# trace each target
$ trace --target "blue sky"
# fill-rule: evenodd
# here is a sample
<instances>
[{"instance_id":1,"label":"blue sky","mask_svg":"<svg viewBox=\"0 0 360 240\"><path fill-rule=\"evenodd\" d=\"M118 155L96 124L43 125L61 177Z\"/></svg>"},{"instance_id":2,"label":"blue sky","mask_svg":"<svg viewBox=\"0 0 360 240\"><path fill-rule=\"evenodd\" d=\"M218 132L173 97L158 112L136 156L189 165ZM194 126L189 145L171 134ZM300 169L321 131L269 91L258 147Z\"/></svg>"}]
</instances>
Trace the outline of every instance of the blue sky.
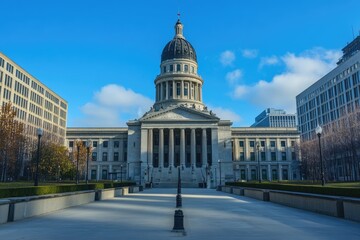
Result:
<instances>
[{"instance_id":1,"label":"blue sky","mask_svg":"<svg viewBox=\"0 0 360 240\"><path fill-rule=\"evenodd\" d=\"M199 72L204 81L203 90L203 99L205 104L222 118L232 120L235 126L250 126L260 112L267 107L282 108L291 113L296 113L295 97L308 86L335 67L343 47L360 33L359 0L308 0L296 1L274 0L270 1L262 0L242 1L188 0L88 1L72 0L53 1L39 0L0 0L1 17L0 24L0 51L9 57L46 85L67 100L69 104L68 126L126 126L126 120L138 118L151 107L154 97L154 79L159 72L160 56L163 48L174 36L174 25L177 19L177 12L180 11L186 39L190 41L195 48L198 56Z\"/></svg>"}]
</instances>

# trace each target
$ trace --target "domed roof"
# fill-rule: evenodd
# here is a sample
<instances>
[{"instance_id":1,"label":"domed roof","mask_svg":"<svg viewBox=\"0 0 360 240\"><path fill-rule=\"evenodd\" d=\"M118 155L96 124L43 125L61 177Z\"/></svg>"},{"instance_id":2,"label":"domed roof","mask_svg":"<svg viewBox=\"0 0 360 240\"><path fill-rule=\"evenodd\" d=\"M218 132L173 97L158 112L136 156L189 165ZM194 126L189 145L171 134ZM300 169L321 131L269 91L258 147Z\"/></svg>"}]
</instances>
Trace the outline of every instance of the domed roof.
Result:
<instances>
[{"instance_id":1,"label":"domed roof","mask_svg":"<svg viewBox=\"0 0 360 240\"><path fill-rule=\"evenodd\" d=\"M161 62L165 61L166 60L178 58L183 58L192 60L196 62L197 62L197 59L195 50L191 44L186 40L185 39L182 34L182 29L183 27L179 19L175 25L175 36L171 41L167 43L162 52L161 58Z\"/></svg>"}]
</instances>

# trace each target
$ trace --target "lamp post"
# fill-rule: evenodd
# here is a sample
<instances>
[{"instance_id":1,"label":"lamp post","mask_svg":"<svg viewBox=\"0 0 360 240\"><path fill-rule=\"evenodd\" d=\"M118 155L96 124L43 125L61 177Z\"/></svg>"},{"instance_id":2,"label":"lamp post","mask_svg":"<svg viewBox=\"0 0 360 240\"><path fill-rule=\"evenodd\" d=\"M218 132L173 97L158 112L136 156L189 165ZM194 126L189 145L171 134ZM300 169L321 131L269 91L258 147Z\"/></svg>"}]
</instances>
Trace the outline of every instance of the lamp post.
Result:
<instances>
[{"instance_id":1,"label":"lamp post","mask_svg":"<svg viewBox=\"0 0 360 240\"><path fill-rule=\"evenodd\" d=\"M90 150L92 147L92 143L91 139L88 139L86 143L87 152L87 156L86 171L86 184L88 184L89 176L88 178L89 172L89 160Z\"/></svg>"},{"instance_id":2,"label":"lamp post","mask_svg":"<svg viewBox=\"0 0 360 240\"><path fill-rule=\"evenodd\" d=\"M319 147L320 163L321 179L321 183L323 187L325 185L324 172L323 167L323 163L321 147L321 140L320 140L322 132L322 129L320 125L317 125L316 129L315 130L316 133L318 137L319 143Z\"/></svg>"},{"instance_id":3,"label":"lamp post","mask_svg":"<svg viewBox=\"0 0 360 240\"><path fill-rule=\"evenodd\" d=\"M40 144L41 138L43 134L43 130L42 128L38 128L37 130L38 142L37 157L36 166L36 170L35 177L34 186L38 186L38 178L39 172L38 174L39 168L38 170L39 166L40 156Z\"/></svg>"},{"instance_id":4,"label":"lamp post","mask_svg":"<svg viewBox=\"0 0 360 240\"><path fill-rule=\"evenodd\" d=\"M120 168L120 179L122 183L123 180L123 166L121 163Z\"/></svg>"},{"instance_id":5,"label":"lamp post","mask_svg":"<svg viewBox=\"0 0 360 240\"><path fill-rule=\"evenodd\" d=\"M259 142L257 142L256 145L257 152L258 168L258 180L260 184L262 180L261 179L261 172L260 159Z\"/></svg>"},{"instance_id":6,"label":"lamp post","mask_svg":"<svg viewBox=\"0 0 360 240\"><path fill-rule=\"evenodd\" d=\"M221 169L221 160L218 160L219 168L219 176L220 174L219 179L219 188L221 185L221 176L222 178Z\"/></svg>"},{"instance_id":7,"label":"lamp post","mask_svg":"<svg viewBox=\"0 0 360 240\"><path fill-rule=\"evenodd\" d=\"M142 170L141 172L142 168L141 169L142 165L142 161L139 161L139 184L141 187L142 181L141 177L142 178L141 174Z\"/></svg>"},{"instance_id":8,"label":"lamp post","mask_svg":"<svg viewBox=\"0 0 360 240\"><path fill-rule=\"evenodd\" d=\"M80 147L81 141L80 139L76 139L77 155L77 162L76 177L76 184L79 184L79 157Z\"/></svg>"}]
</instances>

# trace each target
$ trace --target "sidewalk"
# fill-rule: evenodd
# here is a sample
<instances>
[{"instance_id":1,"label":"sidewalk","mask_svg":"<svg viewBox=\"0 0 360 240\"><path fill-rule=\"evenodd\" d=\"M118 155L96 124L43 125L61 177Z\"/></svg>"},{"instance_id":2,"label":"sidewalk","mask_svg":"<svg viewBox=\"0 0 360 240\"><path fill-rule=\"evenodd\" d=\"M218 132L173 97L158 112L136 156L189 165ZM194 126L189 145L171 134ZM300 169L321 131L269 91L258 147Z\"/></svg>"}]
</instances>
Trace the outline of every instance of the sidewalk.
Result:
<instances>
[{"instance_id":1,"label":"sidewalk","mask_svg":"<svg viewBox=\"0 0 360 240\"><path fill-rule=\"evenodd\" d=\"M208 240L217 239L294 239L306 240L311 239L360 239L360 224L358 223L286 207L268 202L259 201L249 198L232 195L207 189L182 189L184 220L186 235L171 232L174 222L175 201L176 189L151 189L143 192L122 197L92 203L17 222L0 225L0 240L25 239L43 240L102 239L110 240L115 239L135 240L140 239L171 239L175 238L192 239L204 239Z\"/></svg>"}]
</instances>

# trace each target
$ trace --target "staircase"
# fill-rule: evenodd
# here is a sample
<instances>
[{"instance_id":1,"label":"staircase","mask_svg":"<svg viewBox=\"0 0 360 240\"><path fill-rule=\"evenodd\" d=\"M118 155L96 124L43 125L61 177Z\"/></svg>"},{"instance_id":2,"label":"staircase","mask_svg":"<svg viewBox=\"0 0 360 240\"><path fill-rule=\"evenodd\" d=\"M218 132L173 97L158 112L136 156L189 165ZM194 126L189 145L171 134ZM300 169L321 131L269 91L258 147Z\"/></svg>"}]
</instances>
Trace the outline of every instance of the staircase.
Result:
<instances>
[{"instance_id":1,"label":"staircase","mask_svg":"<svg viewBox=\"0 0 360 240\"><path fill-rule=\"evenodd\" d=\"M177 188L178 182L178 172L177 168L172 168L171 170L168 168L162 168L160 171L158 168L154 168L153 171L153 187L156 188ZM181 187L184 188L197 188L199 187L199 183L203 183L203 178L201 172L201 168L194 168L194 170L191 169L193 168L185 168L181 170Z\"/></svg>"}]
</instances>

